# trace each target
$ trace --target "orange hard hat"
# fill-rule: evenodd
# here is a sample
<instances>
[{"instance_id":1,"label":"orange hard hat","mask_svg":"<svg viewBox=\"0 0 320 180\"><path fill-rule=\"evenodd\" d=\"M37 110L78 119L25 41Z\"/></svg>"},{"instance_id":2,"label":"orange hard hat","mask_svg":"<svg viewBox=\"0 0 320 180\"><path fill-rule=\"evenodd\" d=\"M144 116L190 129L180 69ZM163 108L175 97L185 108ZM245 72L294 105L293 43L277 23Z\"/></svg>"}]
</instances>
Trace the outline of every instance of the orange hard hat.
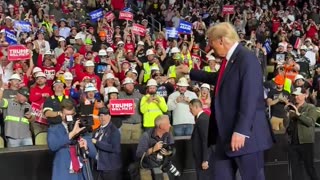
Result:
<instances>
[{"instance_id":1,"label":"orange hard hat","mask_svg":"<svg viewBox=\"0 0 320 180\"><path fill-rule=\"evenodd\" d=\"M274 82L278 85L283 85L285 81L285 80L284 76L280 75L277 75L274 80Z\"/></svg>"},{"instance_id":2,"label":"orange hard hat","mask_svg":"<svg viewBox=\"0 0 320 180\"><path fill-rule=\"evenodd\" d=\"M100 37L106 37L106 32L104 31L100 31L99 34Z\"/></svg>"}]
</instances>

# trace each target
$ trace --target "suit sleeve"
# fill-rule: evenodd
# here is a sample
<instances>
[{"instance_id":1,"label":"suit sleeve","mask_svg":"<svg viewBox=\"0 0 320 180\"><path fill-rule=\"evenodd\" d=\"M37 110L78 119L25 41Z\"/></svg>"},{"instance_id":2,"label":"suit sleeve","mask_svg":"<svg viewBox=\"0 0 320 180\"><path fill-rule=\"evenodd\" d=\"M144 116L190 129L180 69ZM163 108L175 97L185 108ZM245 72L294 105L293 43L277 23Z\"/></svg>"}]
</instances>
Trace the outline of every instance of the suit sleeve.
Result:
<instances>
[{"instance_id":1,"label":"suit sleeve","mask_svg":"<svg viewBox=\"0 0 320 180\"><path fill-rule=\"evenodd\" d=\"M111 142L111 143L106 142L108 141L97 141L96 146L98 149L106 152L119 153L120 153L121 146L120 139L120 132L115 132L118 130L116 130L112 133Z\"/></svg>"},{"instance_id":2,"label":"suit sleeve","mask_svg":"<svg viewBox=\"0 0 320 180\"><path fill-rule=\"evenodd\" d=\"M240 63L240 98L240 104L238 120L237 120L234 131L245 136L250 136L251 132L251 128L255 119L255 117L259 104L264 102L263 97L263 80L261 68L257 58L252 53L246 52L246 55L239 59Z\"/></svg>"},{"instance_id":3,"label":"suit sleeve","mask_svg":"<svg viewBox=\"0 0 320 180\"><path fill-rule=\"evenodd\" d=\"M215 85L218 75L218 72L207 72L200 70L191 69L190 72L190 79L194 81L197 81L205 83L212 85Z\"/></svg>"},{"instance_id":4,"label":"suit sleeve","mask_svg":"<svg viewBox=\"0 0 320 180\"><path fill-rule=\"evenodd\" d=\"M208 161L208 148L207 144L208 134L209 118L210 117L205 116L204 115L202 119L198 121L199 125L198 128L199 126L199 133L201 142L202 152L202 162L204 161Z\"/></svg>"},{"instance_id":5,"label":"suit sleeve","mask_svg":"<svg viewBox=\"0 0 320 180\"><path fill-rule=\"evenodd\" d=\"M97 152L95 147L92 142L92 138L91 140L90 136L85 136L84 139L86 139L89 153L88 154L89 157L95 159Z\"/></svg>"},{"instance_id":6,"label":"suit sleeve","mask_svg":"<svg viewBox=\"0 0 320 180\"><path fill-rule=\"evenodd\" d=\"M65 132L63 132L61 131L65 129L58 127L61 125L56 125L53 127L48 128L48 132L47 139L49 149L54 152L57 151L62 148L66 145L70 144L70 142L68 134Z\"/></svg>"}]
</instances>

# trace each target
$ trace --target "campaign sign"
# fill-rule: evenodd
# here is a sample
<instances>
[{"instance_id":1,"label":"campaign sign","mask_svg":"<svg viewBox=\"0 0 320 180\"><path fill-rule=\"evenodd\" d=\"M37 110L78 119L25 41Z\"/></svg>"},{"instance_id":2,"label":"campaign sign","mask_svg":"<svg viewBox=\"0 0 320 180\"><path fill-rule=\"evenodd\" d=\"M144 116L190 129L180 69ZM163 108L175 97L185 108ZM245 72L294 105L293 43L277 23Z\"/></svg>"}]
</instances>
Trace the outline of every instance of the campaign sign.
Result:
<instances>
[{"instance_id":1,"label":"campaign sign","mask_svg":"<svg viewBox=\"0 0 320 180\"><path fill-rule=\"evenodd\" d=\"M223 7L222 13L225 15L226 14L234 14L234 5L226 5L224 6Z\"/></svg>"},{"instance_id":2,"label":"campaign sign","mask_svg":"<svg viewBox=\"0 0 320 180\"><path fill-rule=\"evenodd\" d=\"M98 9L98 10L93 11L89 13L90 19L92 22L97 22L98 20L99 19L103 17L103 10L102 9Z\"/></svg>"},{"instance_id":3,"label":"campaign sign","mask_svg":"<svg viewBox=\"0 0 320 180\"><path fill-rule=\"evenodd\" d=\"M105 16L106 20L110 22L111 20L112 22L115 18L115 17L114 13L110 12L108 12Z\"/></svg>"},{"instance_id":4,"label":"campaign sign","mask_svg":"<svg viewBox=\"0 0 320 180\"><path fill-rule=\"evenodd\" d=\"M186 21L180 20L180 23L178 28L178 32L184 34L191 34L192 32L192 23Z\"/></svg>"},{"instance_id":5,"label":"campaign sign","mask_svg":"<svg viewBox=\"0 0 320 180\"><path fill-rule=\"evenodd\" d=\"M119 19L122 20L132 21L133 19L133 14L130 12L125 11L121 11L119 14Z\"/></svg>"},{"instance_id":6,"label":"campaign sign","mask_svg":"<svg viewBox=\"0 0 320 180\"><path fill-rule=\"evenodd\" d=\"M43 104L39 104L34 102L31 103L32 113L35 117L35 121L38 123L39 123L43 124L48 125L47 119L44 116L42 110Z\"/></svg>"},{"instance_id":7,"label":"campaign sign","mask_svg":"<svg viewBox=\"0 0 320 180\"><path fill-rule=\"evenodd\" d=\"M15 21L14 23L14 27L16 30L20 30L22 32L31 32L31 24L29 22L23 21Z\"/></svg>"},{"instance_id":8,"label":"campaign sign","mask_svg":"<svg viewBox=\"0 0 320 180\"><path fill-rule=\"evenodd\" d=\"M134 99L110 99L110 114L113 115L131 115L135 114Z\"/></svg>"},{"instance_id":9,"label":"campaign sign","mask_svg":"<svg viewBox=\"0 0 320 180\"><path fill-rule=\"evenodd\" d=\"M167 27L166 30L166 35L167 39L170 38L177 39L178 37L178 30L177 32L176 28L171 27Z\"/></svg>"},{"instance_id":10,"label":"campaign sign","mask_svg":"<svg viewBox=\"0 0 320 180\"><path fill-rule=\"evenodd\" d=\"M146 30L145 26L138 24L133 24L132 29L132 33L140 36L145 36L146 32Z\"/></svg>"},{"instance_id":11,"label":"campaign sign","mask_svg":"<svg viewBox=\"0 0 320 180\"><path fill-rule=\"evenodd\" d=\"M31 56L28 48L27 48L23 45L13 45L8 47L8 54L7 54L9 62L10 61L27 60L31 58Z\"/></svg>"},{"instance_id":12,"label":"campaign sign","mask_svg":"<svg viewBox=\"0 0 320 180\"><path fill-rule=\"evenodd\" d=\"M14 45L17 44L17 39L15 33L11 31L7 30L5 30L5 36L6 40L10 45Z\"/></svg>"}]
</instances>

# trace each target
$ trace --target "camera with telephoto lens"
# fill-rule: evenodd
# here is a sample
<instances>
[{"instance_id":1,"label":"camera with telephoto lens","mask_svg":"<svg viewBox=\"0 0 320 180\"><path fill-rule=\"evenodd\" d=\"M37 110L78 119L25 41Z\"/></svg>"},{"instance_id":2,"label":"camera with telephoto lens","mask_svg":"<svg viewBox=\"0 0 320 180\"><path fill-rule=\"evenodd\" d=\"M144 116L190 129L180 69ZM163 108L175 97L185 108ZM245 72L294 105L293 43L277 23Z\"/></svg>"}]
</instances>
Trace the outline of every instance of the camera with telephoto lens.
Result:
<instances>
[{"instance_id":1,"label":"camera with telephoto lens","mask_svg":"<svg viewBox=\"0 0 320 180\"><path fill-rule=\"evenodd\" d=\"M169 158L173 156L173 154L169 155L171 156L165 156L163 153L164 161L162 167L162 171L165 172L169 172L173 175L177 177L177 176L181 176L181 174L177 168L173 165L171 159ZM169 153L171 150L172 154L174 151L173 147L169 144L163 144L162 148L166 149ZM160 152L161 154L161 151Z\"/></svg>"},{"instance_id":2,"label":"camera with telephoto lens","mask_svg":"<svg viewBox=\"0 0 320 180\"><path fill-rule=\"evenodd\" d=\"M89 132L92 132L93 118L91 115L83 115L78 114L74 115L66 115L66 117L68 130L70 133L73 129L77 120L80 120L79 126L80 128L85 127L85 129L79 133L76 137L79 135ZM76 139L75 137L74 139Z\"/></svg>"}]
</instances>

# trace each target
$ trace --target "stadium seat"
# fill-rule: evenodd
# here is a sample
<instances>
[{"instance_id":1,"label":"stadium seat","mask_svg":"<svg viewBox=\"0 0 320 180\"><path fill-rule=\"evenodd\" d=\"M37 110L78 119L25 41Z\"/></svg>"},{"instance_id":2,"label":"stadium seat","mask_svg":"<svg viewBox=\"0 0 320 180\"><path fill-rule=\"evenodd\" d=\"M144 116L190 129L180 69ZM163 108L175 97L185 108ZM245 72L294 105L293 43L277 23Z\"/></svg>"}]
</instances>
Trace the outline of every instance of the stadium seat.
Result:
<instances>
[{"instance_id":1,"label":"stadium seat","mask_svg":"<svg viewBox=\"0 0 320 180\"><path fill-rule=\"evenodd\" d=\"M0 135L0 148L4 148L4 140Z\"/></svg>"},{"instance_id":2,"label":"stadium seat","mask_svg":"<svg viewBox=\"0 0 320 180\"><path fill-rule=\"evenodd\" d=\"M47 145L47 132L41 132L37 134L35 138L35 145Z\"/></svg>"}]
</instances>

